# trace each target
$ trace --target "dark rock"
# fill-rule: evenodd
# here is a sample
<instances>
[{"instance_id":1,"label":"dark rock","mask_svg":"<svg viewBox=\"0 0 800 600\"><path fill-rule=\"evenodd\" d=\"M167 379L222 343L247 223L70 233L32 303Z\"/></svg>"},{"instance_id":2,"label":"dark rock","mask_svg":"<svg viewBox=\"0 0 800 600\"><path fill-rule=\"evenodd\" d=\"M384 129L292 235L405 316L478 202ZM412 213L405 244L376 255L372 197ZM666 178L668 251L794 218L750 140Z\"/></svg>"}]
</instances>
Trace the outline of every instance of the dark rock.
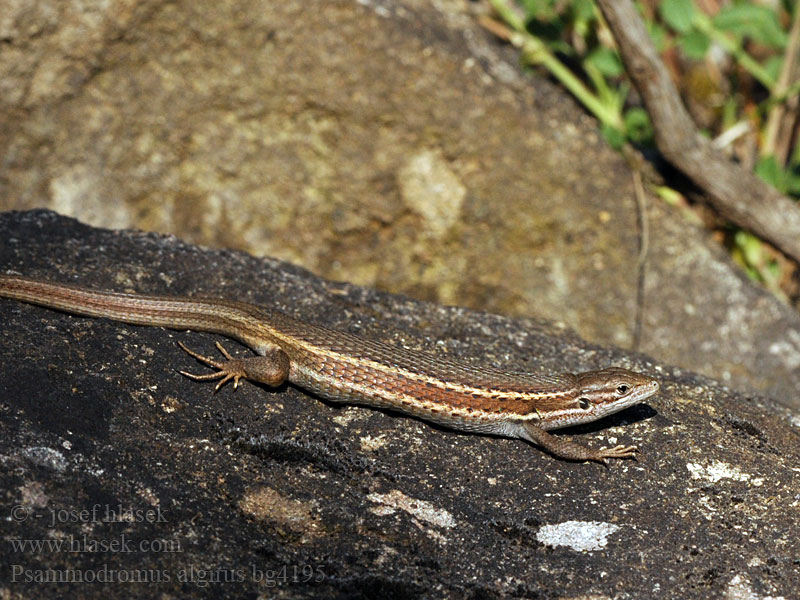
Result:
<instances>
[{"instance_id":1,"label":"dark rock","mask_svg":"<svg viewBox=\"0 0 800 600\"><path fill-rule=\"evenodd\" d=\"M214 597L484 598L625 597L637 598L796 597L800 571L797 528L799 423L771 400L735 393L711 380L612 348L599 348L543 323L438 306L319 279L291 265L234 252L201 249L157 234L97 230L47 212L0 214L0 270L121 291L214 295L271 305L326 325L466 361L535 372L573 371L620 364L659 376L663 390L648 403L571 433L592 445L637 444L643 449L639 460L603 466L559 461L521 441L461 434L367 408L333 406L289 386L274 391L246 383L235 393L230 386L218 392L180 376L175 370L200 368L175 345L178 340L209 354L217 337L83 318L1 299L0 441L2 518L0 597L91 598ZM149 583L35 583L38 577L136 579ZM226 341L228 349L248 353Z\"/></svg>"}]
</instances>

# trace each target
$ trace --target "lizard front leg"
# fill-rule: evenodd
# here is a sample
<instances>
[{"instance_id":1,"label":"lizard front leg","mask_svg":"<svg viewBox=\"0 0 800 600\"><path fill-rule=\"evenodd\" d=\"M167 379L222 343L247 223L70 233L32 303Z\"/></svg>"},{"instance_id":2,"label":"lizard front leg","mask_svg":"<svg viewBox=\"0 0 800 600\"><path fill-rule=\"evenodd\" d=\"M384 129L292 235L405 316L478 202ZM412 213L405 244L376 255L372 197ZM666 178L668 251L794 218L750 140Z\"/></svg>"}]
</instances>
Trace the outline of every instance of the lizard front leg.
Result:
<instances>
[{"instance_id":1,"label":"lizard front leg","mask_svg":"<svg viewBox=\"0 0 800 600\"><path fill-rule=\"evenodd\" d=\"M639 449L634 446L618 446L608 449L594 449L576 443L564 438L552 435L530 422L524 422L521 427L519 434L522 438L537 444L558 457L573 460L583 461L590 460L607 464L609 458L634 458Z\"/></svg>"},{"instance_id":2,"label":"lizard front leg","mask_svg":"<svg viewBox=\"0 0 800 600\"><path fill-rule=\"evenodd\" d=\"M290 362L286 353L278 345L271 345L266 348L265 355L245 358L233 358L218 341L215 345L227 360L223 361L218 361L202 355L191 350L182 343L178 342L179 346L191 356L201 362L219 370L216 372L202 375L179 371L183 375L197 381L208 381L222 378L215 387L215 391L219 390L223 385L232 379L234 383L234 389L238 388L240 379L246 379L263 383L273 387L279 386L287 380L289 374Z\"/></svg>"}]
</instances>

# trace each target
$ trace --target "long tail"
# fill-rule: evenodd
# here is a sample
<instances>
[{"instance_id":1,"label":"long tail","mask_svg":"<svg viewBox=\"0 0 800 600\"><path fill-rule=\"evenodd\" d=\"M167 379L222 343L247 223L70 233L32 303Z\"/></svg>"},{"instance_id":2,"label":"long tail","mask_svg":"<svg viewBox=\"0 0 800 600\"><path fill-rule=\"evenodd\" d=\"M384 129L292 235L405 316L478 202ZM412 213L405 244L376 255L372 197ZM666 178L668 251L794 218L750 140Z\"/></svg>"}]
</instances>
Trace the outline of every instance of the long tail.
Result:
<instances>
[{"instance_id":1,"label":"long tail","mask_svg":"<svg viewBox=\"0 0 800 600\"><path fill-rule=\"evenodd\" d=\"M248 324L253 322L258 308L247 303L213 299L138 295L93 290L67 285L50 283L22 277L0 275L0 296L47 307L78 315L106 318L132 324L211 332L235 338L246 343L250 342L246 333Z\"/></svg>"}]
</instances>

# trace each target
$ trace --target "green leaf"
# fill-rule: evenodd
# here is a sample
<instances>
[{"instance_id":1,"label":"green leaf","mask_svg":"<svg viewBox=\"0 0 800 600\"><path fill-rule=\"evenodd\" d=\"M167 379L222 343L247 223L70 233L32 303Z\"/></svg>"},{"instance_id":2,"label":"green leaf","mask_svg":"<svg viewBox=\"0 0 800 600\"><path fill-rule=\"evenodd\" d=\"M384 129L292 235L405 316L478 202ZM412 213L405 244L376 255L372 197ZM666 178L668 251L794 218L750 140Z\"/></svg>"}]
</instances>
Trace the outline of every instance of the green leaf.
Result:
<instances>
[{"instance_id":1,"label":"green leaf","mask_svg":"<svg viewBox=\"0 0 800 600\"><path fill-rule=\"evenodd\" d=\"M761 157L755 166L755 172L758 176L778 189L781 190L782 170L774 156L770 155L769 156Z\"/></svg>"},{"instance_id":2,"label":"green leaf","mask_svg":"<svg viewBox=\"0 0 800 600\"><path fill-rule=\"evenodd\" d=\"M572 12L574 21L583 22L594 20L595 14L594 3L590 0L573 0Z\"/></svg>"},{"instance_id":3,"label":"green leaf","mask_svg":"<svg viewBox=\"0 0 800 600\"><path fill-rule=\"evenodd\" d=\"M625 112L623 119L626 131L626 136L631 140L637 143L643 143L650 142L653 137L653 128L648 113L642 107L634 107Z\"/></svg>"},{"instance_id":4,"label":"green leaf","mask_svg":"<svg viewBox=\"0 0 800 600\"><path fill-rule=\"evenodd\" d=\"M601 128L601 132L604 137L611 147L618 150L623 147L625 140L623 133L614 127L604 124Z\"/></svg>"},{"instance_id":5,"label":"green leaf","mask_svg":"<svg viewBox=\"0 0 800 600\"><path fill-rule=\"evenodd\" d=\"M722 108L721 125L719 128L720 131L724 131L733 126L739 119L737 98L733 95L728 95L724 100Z\"/></svg>"},{"instance_id":6,"label":"green leaf","mask_svg":"<svg viewBox=\"0 0 800 600\"><path fill-rule=\"evenodd\" d=\"M691 59L700 60L704 58L710 45L711 41L707 35L699 30L694 29L680 36L678 42L686 57Z\"/></svg>"},{"instance_id":7,"label":"green leaf","mask_svg":"<svg viewBox=\"0 0 800 600\"><path fill-rule=\"evenodd\" d=\"M763 248L761 240L748 232L742 231L737 231L734 237L734 241L741 251L744 259L747 265L757 268L763 263Z\"/></svg>"},{"instance_id":8,"label":"green leaf","mask_svg":"<svg viewBox=\"0 0 800 600\"><path fill-rule=\"evenodd\" d=\"M800 198L800 165L791 166L791 165L785 169L786 179L786 189L787 193L796 198Z\"/></svg>"},{"instance_id":9,"label":"green leaf","mask_svg":"<svg viewBox=\"0 0 800 600\"><path fill-rule=\"evenodd\" d=\"M787 178L787 182L786 189L787 193L796 199L800 199L800 174L790 173Z\"/></svg>"},{"instance_id":10,"label":"green leaf","mask_svg":"<svg viewBox=\"0 0 800 600\"><path fill-rule=\"evenodd\" d=\"M749 3L740 3L723 8L712 20L715 27L721 30L729 32L741 37L747 36L760 43L778 49L785 48L788 38L786 33L781 27L775 12L765 6Z\"/></svg>"},{"instance_id":11,"label":"green leaf","mask_svg":"<svg viewBox=\"0 0 800 600\"><path fill-rule=\"evenodd\" d=\"M594 67L601 73L607 77L617 77L623 74L624 70L621 62L616 52L609 48L601 46L594 50L587 56L586 61L588 64Z\"/></svg>"},{"instance_id":12,"label":"green leaf","mask_svg":"<svg viewBox=\"0 0 800 600\"><path fill-rule=\"evenodd\" d=\"M781 272L781 268L779 264L775 261L770 261L766 266L766 270L770 277L773 281L778 282L780 279Z\"/></svg>"},{"instance_id":13,"label":"green leaf","mask_svg":"<svg viewBox=\"0 0 800 600\"><path fill-rule=\"evenodd\" d=\"M783 55L774 55L768 58L767 58L763 65L764 68L769 75L777 82L783 62Z\"/></svg>"},{"instance_id":14,"label":"green leaf","mask_svg":"<svg viewBox=\"0 0 800 600\"><path fill-rule=\"evenodd\" d=\"M782 193L788 194L796 197L800 195L800 168L796 165L791 165L785 168L780 165L774 156L770 155L765 157L760 158L755 167L755 171L757 175L772 185Z\"/></svg>"},{"instance_id":15,"label":"green leaf","mask_svg":"<svg viewBox=\"0 0 800 600\"><path fill-rule=\"evenodd\" d=\"M574 36L577 36L586 42L586 38L591 35L597 29L595 8L592 0L572 0L572 5L570 8L570 19L572 26Z\"/></svg>"},{"instance_id":16,"label":"green leaf","mask_svg":"<svg viewBox=\"0 0 800 600\"><path fill-rule=\"evenodd\" d=\"M645 21L646 28L651 39L652 39L657 51L660 53L664 51L666 43L667 35L666 29L661 25L655 21Z\"/></svg>"},{"instance_id":17,"label":"green leaf","mask_svg":"<svg viewBox=\"0 0 800 600\"><path fill-rule=\"evenodd\" d=\"M667 24L678 32L684 34L689 32L692 27L692 21L695 9L692 0L662 0L659 9L663 19Z\"/></svg>"},{"instance_id":18,"label":"green leaf","mask_svg":"<svg viewBox=\"0 0 800 600\"><path fill-rule=\"evenodd\" d=\"M544 20L554 19L555 13L551 2L547 0L522 0L522 5L528 18L536 18Z\"/></svg>"}]
</instances>

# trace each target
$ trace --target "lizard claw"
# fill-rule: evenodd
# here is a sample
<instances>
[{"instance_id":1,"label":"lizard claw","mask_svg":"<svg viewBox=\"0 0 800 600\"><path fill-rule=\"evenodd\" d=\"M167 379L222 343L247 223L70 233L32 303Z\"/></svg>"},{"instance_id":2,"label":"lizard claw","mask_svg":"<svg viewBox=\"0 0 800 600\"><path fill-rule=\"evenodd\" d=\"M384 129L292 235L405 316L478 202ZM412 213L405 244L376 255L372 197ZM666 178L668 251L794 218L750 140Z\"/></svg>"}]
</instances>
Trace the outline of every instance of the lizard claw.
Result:
<instances>
[{"instance_id":1,"label":"lizard claw","mask_svg":"<svg viewBox=\"0 0 800 600\"><path fill-rule=\"evenodd\" d=\"M602 448L597 453L597 457L603 464L608 465L608 458L630 458L635 459L639 449L635 446L627 446L619 445L610 449Z\"/></svg>"},{"instance_id":2,"label":"lizard claw","mask_svg":"<svg viewBox=\"0 0 800 600\"><path fill-rule=\"evenodd\" d=\"M217 361L195 352L191 350L179 341L178 345L191 356L201 362L211 367L218 369L217 372L200 375L191 373L184 371L178 371L183 375L195 381L208 381L222 378L215 387L215 393L228 381L233 380L234 389L238 389L239 381L243 378L247 378L243 363L240 359L233 358L218 341L215 347L229 360L223 361Z\"/></svg>"}]
</instances>

